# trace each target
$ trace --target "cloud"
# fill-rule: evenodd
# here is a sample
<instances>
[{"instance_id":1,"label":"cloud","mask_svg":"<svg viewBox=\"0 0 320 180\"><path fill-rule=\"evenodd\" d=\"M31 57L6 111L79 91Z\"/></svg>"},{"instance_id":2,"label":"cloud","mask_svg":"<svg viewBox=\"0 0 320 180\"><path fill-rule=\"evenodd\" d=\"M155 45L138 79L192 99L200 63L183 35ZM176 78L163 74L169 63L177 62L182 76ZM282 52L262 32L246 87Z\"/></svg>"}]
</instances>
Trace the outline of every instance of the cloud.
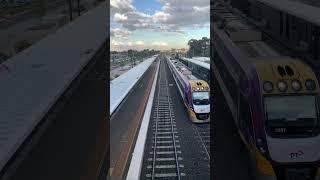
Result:
<instances>
[{"instance_id":1,"label":"cloud","mask_svg":"<svg viewBox=\"0 0 320 180\"><path fill-rule=\"evenodd\" d=\"M163 49L170 48L170 45L160 39L150 43L141 41L145 39L138 39L136 42L129 38L137 30L153 32L159 32L167 36L178 36L185 35L187 30L191 29L195 30L203 28L210 28L210 0L184 0L183 2L180 0L156 0L162 5L161 9L154 11L141 11L133 6L133 0L110 0L111 9L110 18L111 24L114 28L111 31L111 36L117 40L110 44L112 48L116 47L122 49L130 49L153 48Z\"/></svg>"},{"instance_id":2,"label":"cloud","mask_svg":"<svg viewBox=\"0 0 320 180\"><path fill-rule=\"evenodd\" d=\"M159 46L166 47L169 45L167 43L160 41L158 42L154 42L153 41L152 46Z\"/></svg>"},{"instance_id":3,"label":"cloud","mask_svg":"<svg viewBox=\"0 0 320 180\"><path fill-rule=\"evenodd\" d=\"M206 28L210 28L210 23L206 23L204 24L193 24L191 28L194 29Z\"/></svg>"},{"instance_id":4,"label":"cloud","mask_svg":"<svg viewBox=\"0 0 320 180\"><path fill-rule=\"evenodd\" d=\"M149 48L152 47L148 44L145 44L143 41L139 40L134 42L130 41L125 41L111 40L111 50L121 51L130 49L141 50L145 48Z\"/></svg>"},{"instance_id":5,"label":"cloud","mask_svg":"<svg viewBox=\"0 0 320 180\"><path fill-rule=\"evenodd\" d=\"M167 21L168 17L169 19L170 14L160 11L156 12L153 16L154 23L155 22L163 22Z\"/></svg>"},{"instance_id":6,"label":"cloud","mask_svg":"<svg viewBox=\"0 0 320 180\"><path fill-rule=\"evenodd\" d=\"M164 4L161 11L158 12L154 15L159 14L168 14L170 15L165 17L167 18L163 18L158 21L164 24L170 24L175 25L178 27L186 27L191 26L195 24L202 24L210 22L210 1L208 0L200 0L196 1L192 0L184 0L182 4L180 0L167 0L162 2Z\"/></svg>"},{"instance_id":7,"label":"cloud","mask_svg":"<svg viewBox=\"0 0 320 180\"><path fill-rule=\"evenodd\" d=\"M132 44L131 42L125 42L113 40L111 42L111 50L122 51L122 50L126 50L130 48L131 48Z\"/></svg>"},{"instance_id":8,"label":"cloud","mask_svg":"<svg viewBox=\"0 0 320 180\"><path fill-rule=\"evenodd\" d=\"M117 28L113 28L115 29L111 29L111 36L114 37L122 39L126 39L124 40L128 39L128 38L132 33L132 32L125 29Z\"/></svg>"},{"instance_id":9,"label":"cloud","mask_svg":"<svg viewBox=\"0 0 320 180\"><path fill-rule=\"evenodd\" d=\"M125 23L128 19L128 17L123 14L117 13L115 13L114 17L114 21L120 23Z\"/></svg>"},{"instance_id":10,"label":"cloud","mask_svg":"<svg viewBox=\"0 0 320 180\"><path fill-rule=\"evenodd\" d=\"M134 8L134 6L132 4L132 0L111 0L110 3L110 7L111 9L115 9L120 12L128 11L129 10L133 10Z\"/></svg>"},{"instance_id":11,"label":"cloud","mask_svg":"<svg viewBox=\"0 0 320 180\"><path fill-rule=\"evenodd\" d=\"M144 30L158 32L162 32L166 34L179 35L184 34L183 28L189 27L193 28L197 28L204 24L210 23L210 0L184 0L182 4L180 0L157 0L163 5L160 11L156 11L155 13L151 14L147 14L137 10L132 4L132 0L115 0L111 2L111 6L116 8L117 12L115 12L113 20L118 23L124 28L128 29L130 31L140 30ZM127 11L121 11L125 9ZM121 2L124 4L119 4Z\"/></svg>"},{"instance_id":12,"label":"cloud","mask_svg":"<svg viewBox=\"0 0 320 180\"><path fill-rule=\"evenodd\" d=\"M112 40L111 43L111 49L113 50L120 51L132 49L136 50L151 49L163 50L170 49L169 44L168 44L165 42L161 41L157 41L150 43L146 43L140 40L132 42L133 41L120 41Z\"/></svg>"},{"instance_id":13,"label":"cloud","mask_svg":"<svg viewBox=\"0 0 320 180\"><path fill-rule=\"evenodd\" d=\"M135 44L136 45L140 46L145 44L144 43L143 41L136 41Z\"/></svg>"},{"instance_id":14,"label":"cloud","mask_svg":"<svg viewBox=\"0 0 320 180\"><path fill-rule=\"evenodd\" d=\"M152 29L152 20L150 15L137 11L130 11L132 12L127 12L126 15L128 17L126 21L121 23L123 27L128 29L132 31L139 29Z\"/></svg>"},{"instance_id":15,"label":"cloud","mask_svg":"<svg viewBox=\"0 0 320 180\"><path fill-rule=\"evenodd\" d=\"M210 11L210 6L204 6L202 7L194 6L193 9L195 12L208 13L206 12Z\"/></svg>"},{"instance_id":16,"label":"cloud","mask_svg":"<svg viewBox=\"0 0 320 180\"><path fill-rule=\"evenodd\" d=\"M121 42L113 40L111 42L112 47L113 46L123 46L124 44L124 43L120 41Z\"/></svg>"}]
</instances>

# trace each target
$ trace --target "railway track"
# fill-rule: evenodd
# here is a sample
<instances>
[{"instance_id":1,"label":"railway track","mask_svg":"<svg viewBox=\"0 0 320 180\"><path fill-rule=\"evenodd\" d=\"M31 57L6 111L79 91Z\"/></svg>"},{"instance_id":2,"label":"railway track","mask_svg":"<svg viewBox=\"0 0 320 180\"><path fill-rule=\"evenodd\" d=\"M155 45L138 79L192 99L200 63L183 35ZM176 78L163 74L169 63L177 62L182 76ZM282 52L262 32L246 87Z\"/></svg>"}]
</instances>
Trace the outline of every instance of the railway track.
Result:
<instances>
[{"instance_id":1,"label":"railway track","mask_svg":"<svg viewBox=\"0 0 320 180\"><path fill-rule=\"evenodd\" d=\"M202 152L205 156L208 161L208 165L210 168L210 124L193 124L194 132L195 133L197 138L201 144L201 145L203 148Z\"/></svg>"},{"instance_id":2,"label":"railway track","mask_svg":"<svg viewBox=\"0 0 320 180\"><path fill-rule=\"evenodd\" d=\"M168 83L164 61L161 61L159 77L157 95L154 104L152 120L153 126L153 136L152 151L148 153L147 170L145 176L148 179L181 179L186 175L183 172L184 165L180 162L183 160L181 156L181 151L179 143L179 138L176 126L175 117L173 110L171 96L170 98Z\"/></svg>"}]
</instances>

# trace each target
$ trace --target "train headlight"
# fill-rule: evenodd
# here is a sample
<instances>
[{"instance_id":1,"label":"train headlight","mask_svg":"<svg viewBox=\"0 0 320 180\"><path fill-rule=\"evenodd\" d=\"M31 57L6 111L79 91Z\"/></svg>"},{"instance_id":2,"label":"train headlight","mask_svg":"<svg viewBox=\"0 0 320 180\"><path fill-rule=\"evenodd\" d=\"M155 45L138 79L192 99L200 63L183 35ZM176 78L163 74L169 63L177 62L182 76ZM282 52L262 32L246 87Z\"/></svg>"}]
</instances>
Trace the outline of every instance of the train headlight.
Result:
<instances>
[{"instance_id":1,"label":"train headlight","mask_svg":"<svg viewBox=\"0 0 320 180\"><path fill-rule=\"evenodd\" d=\"M300 91L302 88L300 81L296 80L295 80L293 81L292 81L291 85L293 90L296 91Z\"/></svg>"},{"instance_id":2,"label":"train headlight","mask_svg":"<svg viewBox=\"0 0 320 180\"><path fill-rule=\"evenodd\" d=\"M280 82L279 81L277 85L279 90L279 91L284 92L286 91L288 87L286 83L287 82L281 81Z\"/></svg>"},{"instance_id":3,"label":"train headlight","mask_svg":"<svg viewBox=\"0 0 320 180\"><path fill-rule=\"evenodd\" d=\"M315 81L311 80L306 80L305 85L307 90L312 91L314 91L316 87L316 85Z\"/></svg>"},{"instance_id":4,"label":"train headlight","mask_svg":"<svg viewBox=\"0 0 320 180\"><path fill-rule=\"evenodd\" d=\"M266 152L266 150L262 147L259 148L262 153L265 154Z\"/></svg>"},{"instance_id":5,"label":"train headlight","mask_svg":"<svg viewBox=\"0 0 320 180\"><path fill-rule=\"evenodd\" d=\"M263 87L264 91L268 93L272 92L273 90L273 86L272 82L268 81L266 81L265 83L264 81Z\"/></svg>"},{"instance_id":6,"label":"train headlight","mask_svg":"<svg viewBox=\"0 0 320 180\"><path fill-rule=\"evenodd\" d=\"M263 144L263 140L259 138L257 138L257 144L256 144L260 151L264 154L266 151Z\"/></svg>"}]
</instances>

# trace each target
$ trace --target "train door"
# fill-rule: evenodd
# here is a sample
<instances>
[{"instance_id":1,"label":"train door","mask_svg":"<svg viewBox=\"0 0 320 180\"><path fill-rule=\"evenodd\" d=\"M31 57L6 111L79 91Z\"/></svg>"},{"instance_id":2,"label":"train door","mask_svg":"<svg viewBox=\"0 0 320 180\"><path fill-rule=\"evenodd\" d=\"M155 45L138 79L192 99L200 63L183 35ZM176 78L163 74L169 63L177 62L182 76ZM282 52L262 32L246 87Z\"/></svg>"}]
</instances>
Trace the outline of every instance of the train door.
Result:
<instances>
[{"instance_id":1,"label":"train door","mask_svg":"<svg viewBox=\"0 0 320 180\"><path fill-rule=\"evenodd\" d=\"M253 127L251 109L249 103L246 97L240 92L239 91L238 102L238 117L239 127L241 131L242 134L248 143L253 142Z\"/></svg>"},{"instance_id":2,"label":"train door","mask_svg":"<svg viewBox=\"0 0 320 180\"><path fill-rule=\"evenodd\" d=\"M190 100L188 96L188 95L190 92L191 94L190 89L188 89L184 91L184 98L187 108L191 108L189 107L192 106L192 102L190 102Z\"/></svg>"},{"instance_id":3,"label":"train door","mask_svg":"<svg viewBox=\"0 0 320 180\"><path fill-rule=\"evenodd\" d=\"M184 91L184 102L188 105L189 105L188 98L188 96L187 91Z\"/></svg>"}]
</instances>

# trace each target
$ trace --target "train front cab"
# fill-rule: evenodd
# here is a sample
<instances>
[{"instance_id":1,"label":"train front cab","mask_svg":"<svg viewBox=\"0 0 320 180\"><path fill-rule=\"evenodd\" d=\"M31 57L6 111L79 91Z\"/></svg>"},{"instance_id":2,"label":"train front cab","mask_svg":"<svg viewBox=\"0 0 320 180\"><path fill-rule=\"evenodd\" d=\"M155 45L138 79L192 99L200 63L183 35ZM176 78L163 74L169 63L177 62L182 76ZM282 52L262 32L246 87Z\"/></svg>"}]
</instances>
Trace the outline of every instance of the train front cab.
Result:
<instances>
[{"instance_id":1,"label":"train front cab","mask_svg":"<svg viewBox=\"0 0 320 180\"><path fill-rule=\"evenodd\" d=\"M251 157L255 168L256 176L260 179L282 179L295 177L302 180L309 176L319 179L320 151L319 92L319 86L317 78L310 67L299 60L284 57L280 59L268 59L268 61L257 61L255 65L258 77L261 102L261 108L256 113L253 109L260 105L255 104L243 103L249 105L247 114L247 128L251 128L253 124L257 125L254 130L240 128L240 135L250 151ZM252 134L248 137L248 132Z\"/></svg>"},{"instance_id":2,"label":"train front cab","mask_svg":"<svg viewBox=\"0 0 320 180\"><path fill-rule=\"evenodd\" d=\"M205 123L210 121L210 101L209 97L210 91L208 83L202 80L191 80L189 81L191 89L189 97L185 99L189 99L187 103L190 106L187 106L190 118L193 122L198 123Z\"/></svg>"}]
</instances>

